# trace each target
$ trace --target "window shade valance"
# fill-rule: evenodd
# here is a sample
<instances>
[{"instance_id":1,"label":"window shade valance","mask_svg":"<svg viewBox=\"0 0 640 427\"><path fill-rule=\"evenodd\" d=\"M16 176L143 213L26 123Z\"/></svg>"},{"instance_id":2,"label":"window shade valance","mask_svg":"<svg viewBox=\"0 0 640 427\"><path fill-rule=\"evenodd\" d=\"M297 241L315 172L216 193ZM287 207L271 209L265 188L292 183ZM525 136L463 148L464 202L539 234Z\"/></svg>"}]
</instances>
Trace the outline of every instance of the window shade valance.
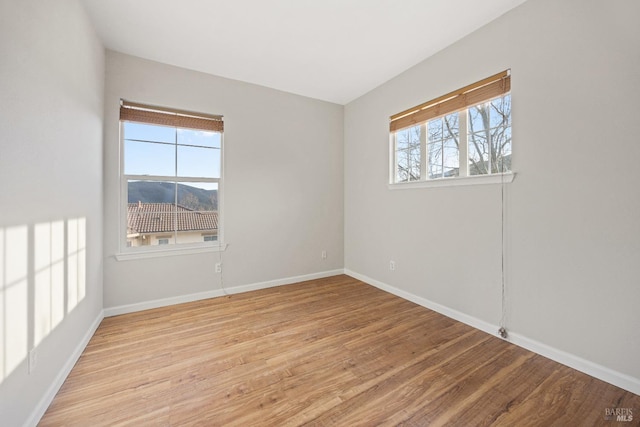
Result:
<instances>
[{"instance_id":1,"label":"window shade valance","mask_svg":"<svg viewBox=\"0 0 640 427\"><path fill-rule=\"evenodd\" d=\"M120 110L120 120L151 124L210 131L223 132L224 125L223 116L206 114L142 104L122 100Z\"/></svg>"},{"instance_id":2,"label":"window shade valance","mask_svg":"<svg viewBox=\"0 0 640 427\"><path fill-rule=\"evenodd\" d=\"M510 91L510 71L506 70L502 72L439 97L409 109L396 114L390 117L390 131L393 132L425 122L437 117L445 115L491 99L505 94Z\"/></svg>"}]
</instances>

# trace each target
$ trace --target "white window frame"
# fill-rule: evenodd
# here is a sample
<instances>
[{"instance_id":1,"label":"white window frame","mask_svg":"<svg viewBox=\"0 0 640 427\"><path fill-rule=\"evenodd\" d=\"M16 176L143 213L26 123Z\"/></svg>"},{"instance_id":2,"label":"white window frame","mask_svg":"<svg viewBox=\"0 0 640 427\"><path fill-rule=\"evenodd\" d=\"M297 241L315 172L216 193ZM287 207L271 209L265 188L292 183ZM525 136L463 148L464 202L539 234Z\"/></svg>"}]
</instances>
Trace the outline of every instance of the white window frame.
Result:
<instances>
[{"instance_id":1,"label":"white window frame","mask_svg":"<svg viewBox=\"0 0 640 427\"><path fill-rule=\"evenodd\" d=\"M475 107L475 105L458 112L459 136L459 176L429 178L429 174L427 157L428 149L427 127L430 121L419 123L420 131L420 153L421 157L420 168L420 180L400 182L395 181L398 175L397 148L397 132L390 133L390 146L389 189L401 188L434 187L465 185L470 185L504 183L512 182L516 174L512 171L473 175L469 174L468 141L468 125L469 109ZM491 149L491 143L488 148Z\"/></svg>"},{"instance_id":2,"label":"white window frame","mask_svg":"<svg viewBox=\"0 0 640 427\"><path fill-rule=\"evenodd\" d=\"M469 175L469 130L468 122L470 109L487 102L510 95L510 71L507 70L487 78L397 114L391 117L392 129L399 129L389 133L389 170L388 185L389 189L404 189L426 187L434 187L506 183L512 182L515 176L513 170L505 172ZM428 161L428 125L430 121L439 119L453 113L458 114L459 147L458 151L459 161L458 176L429 178ZM412 122L420 127L420 180L397 181L398 174L397 139L398 133L406 129ZM439 116L430 112L428 116L423 113L437 105L446 103L477 90L474 94L479 94L481 88L490 85L495 88L496 84L501 84L500 96L494 91L494 96L485 97L482 95L476 96L473 104L465 99L465 107L455 110L443 111ZM489 149L493 148L489 143ZM507 85L504 84L505 77Z\"/></svg>"},{"instance_id":3,"label":"white window frame","mask_svg":"<svg viewBox=\"0 0 640 427\"><path fill-rule=\"evenodd\" d=\"M144 175L133 175L124 173L125 158L124 153L124 122L119 120L119 174L120 178L119 215L119 225L118 229L119 237L119 249L115 256L118 261L191 254L207 252L217 252L226 250L227 245L224 241L224 191L223 187L224 175L224 132L220 132L220 178L214 178ZM127 245L128 184L128 180L139 180L165 182L177 182L181 183L194 182L206 182L217 183L218 222L217 241L202 241L190 243L171 244L165 245L133 246ZM177 126L174 129L185 129Z\"/></svg>"}]
</instances>

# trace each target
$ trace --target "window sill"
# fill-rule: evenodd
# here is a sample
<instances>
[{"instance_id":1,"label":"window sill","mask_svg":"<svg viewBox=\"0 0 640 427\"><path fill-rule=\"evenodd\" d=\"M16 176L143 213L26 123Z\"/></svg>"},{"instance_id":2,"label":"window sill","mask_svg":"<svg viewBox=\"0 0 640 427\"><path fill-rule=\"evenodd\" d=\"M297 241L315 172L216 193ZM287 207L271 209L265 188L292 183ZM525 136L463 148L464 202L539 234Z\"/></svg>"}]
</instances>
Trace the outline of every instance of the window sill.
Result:
<instances>
[{"instance_id":1,"label":"window sill","mask_svg":"<svg viewBox=\"0 0 640 427\"><path fill-rule=\"evenodd\" d=\"M163 248L163 249L146 250L126 252L117 253L115 257L117 261L126 261L130 260L154 258L173 256L187 255L199 253L203 253L220 252L225 251L228 245L226 244L220 244L222 245L193 247L182 247L167 249Z\"/></svg>"},{"instance_id":2,"label":"window sill","mask_svg":"<svg viewBox=\"0 0 640 427\"><path fill-rule=\"evenodd\" d=\"M418 181L403 183L388 184L388 188L392 190L423 188L446 187L458 186L511 183L515 177L515 173L509 172L510 173L486 175L479 175L464 177L456 177L436 179L424 181Z\"/></svg>"}]
</instances>

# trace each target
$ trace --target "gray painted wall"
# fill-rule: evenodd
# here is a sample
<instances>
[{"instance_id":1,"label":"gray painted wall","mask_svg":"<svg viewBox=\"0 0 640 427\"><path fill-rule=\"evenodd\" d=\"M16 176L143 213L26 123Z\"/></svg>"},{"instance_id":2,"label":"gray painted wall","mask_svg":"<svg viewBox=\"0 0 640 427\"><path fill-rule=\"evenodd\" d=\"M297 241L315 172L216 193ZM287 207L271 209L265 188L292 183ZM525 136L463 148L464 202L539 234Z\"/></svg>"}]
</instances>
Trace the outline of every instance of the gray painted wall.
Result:
<instances>
[{"instance_id":1,"label":"gray painted wall","mask_svg":"<svg viewBox=\"0 0 640 427\"><path fill-rule=\"evenodd\" d=\"M640 14L640 3L631 1L531 0L346 106L345 113L345 263L347 269L491 324L499 324L501 312L501 185L391 190L387 187L389 153L388 116L505 69L512 69L513 135L513 169L518 176L505 188L506 240L507 328L515 333L636 379L640 379L640 243L640 175L639 160L640 28L635 21ZM389 260L397 261L396 272L389 271Z\"/></svg>"},{"instance_id":2,"label":"gray painted wall","mask_svg":"<svg viewBox=\"0 0 640 427\"><path fill-rule=\"evenodd\" d=\"M103 304L102 277L102 147L104 51L81 6L73 0L52 2L28 0L14 1L1 0L0 5L0 180L3 184L0 193L0 248L0 294L0 425L18 426L27 422L56 379L73 358L74 352L101 316ZM75 259L68 232L77 217L86 220L86 254ZM36 347L37 365L32 373L28 374L27 351ZM53 232L51 242L45 230L52 223L62 227L62 234ZM74 296L79 283L82 287L79 302ZM72 279L77 269L85 282Z\"/></svg>"},{"instance_id":3,"label":"gray painted wall","mask_svg":"<svg viewBox=\"0 0 640 427\"><path fill-rule=\"evenodd\" d=\"M106 308L219 290L221 277L214 273L214 265L221 260L216 252L151 259L119 261L113 256L118 252L119 178L119 127L118 116L120 99L222 115L225 119L224 150L224 198L223 213L225 242L229 245L222 255L224 288L234 287L343 268L343 106L285 93L263 87L183 69L108 51L107 55L105 105L105 275L104 298ZM327 260L321 260L322 249L327 251Z\"/></svg>"}]
</instances>

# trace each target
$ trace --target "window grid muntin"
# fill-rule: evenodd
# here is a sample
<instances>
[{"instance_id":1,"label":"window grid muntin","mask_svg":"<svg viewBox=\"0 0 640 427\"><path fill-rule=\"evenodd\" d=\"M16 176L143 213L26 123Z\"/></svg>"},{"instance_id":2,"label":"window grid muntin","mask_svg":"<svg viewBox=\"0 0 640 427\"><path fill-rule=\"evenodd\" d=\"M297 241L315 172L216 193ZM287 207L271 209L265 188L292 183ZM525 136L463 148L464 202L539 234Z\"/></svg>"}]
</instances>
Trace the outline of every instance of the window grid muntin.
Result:
<instances>
[{"instance_id":1,"label":"window grid muntin","mask_svg":"<svg viewBox=\"0 0 640 427\"><path fill-rule=\"evenodd\" d=\"M458 176L460 174L454 170L459 168L459 141L460 137L459 122L459 113L455 112L426 122L425 127L428 131L427 150L429 154L427 162L429 171L427 179L435 179L454 176ZM453 165L447 162L448 157L444 154L451 151L455 152L457 160L453 162ZM432 161L434 154L439 160L439 162ZM455 172L448 175L447 169Z\"/></svg>"}]
</instances>

